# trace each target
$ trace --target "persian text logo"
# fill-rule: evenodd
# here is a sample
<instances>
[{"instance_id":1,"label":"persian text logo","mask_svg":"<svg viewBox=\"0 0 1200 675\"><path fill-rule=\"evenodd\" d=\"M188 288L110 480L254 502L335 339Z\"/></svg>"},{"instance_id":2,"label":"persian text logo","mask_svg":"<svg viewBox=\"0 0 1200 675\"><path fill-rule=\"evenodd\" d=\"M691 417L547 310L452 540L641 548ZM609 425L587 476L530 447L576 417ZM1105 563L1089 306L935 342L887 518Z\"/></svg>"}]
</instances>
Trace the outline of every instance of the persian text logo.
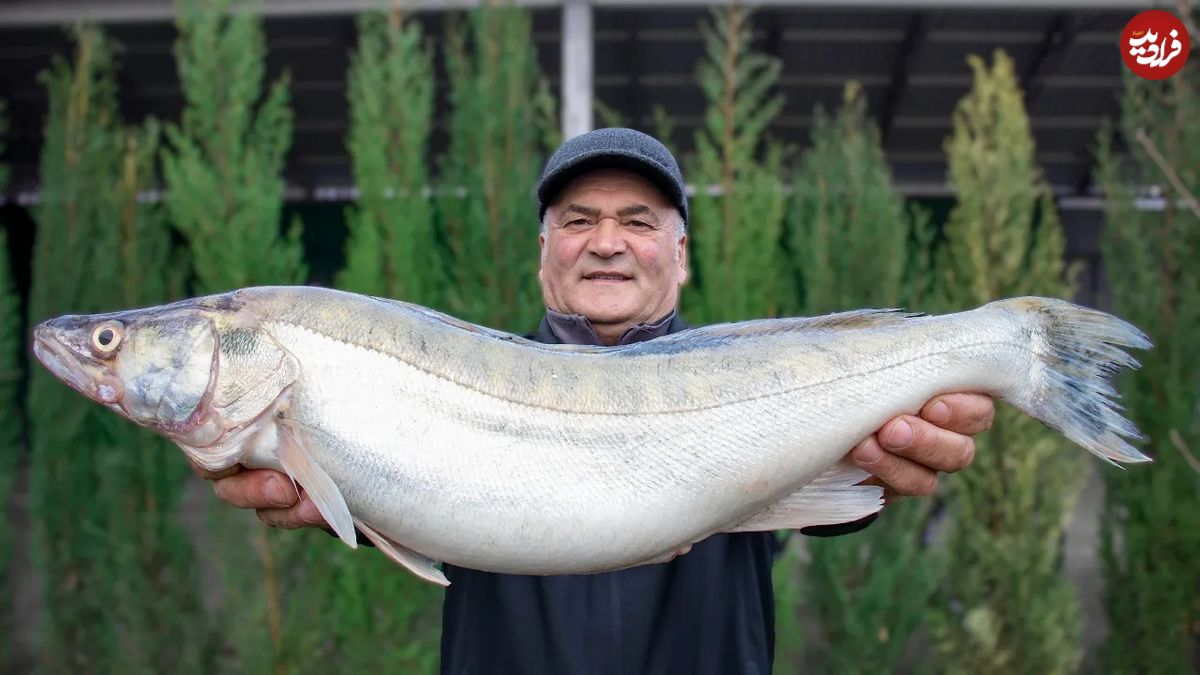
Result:
<instances>
[{"instance_id":1,"label":"persian text logo","mask_svg":"<svg viewBox=\"0 0 1200 675\"><path fill-rule=\"evenodd\" d=\"M1121 37L1120 46L1123 61L1134 73L1145 79L1158 80L1172 76L1182 68L1190 53L1190 40L1186 29L1180 19L1168 12L1159 10L1149 10L1138 14L1126 24Z\"/></svg>"}]
</instances>

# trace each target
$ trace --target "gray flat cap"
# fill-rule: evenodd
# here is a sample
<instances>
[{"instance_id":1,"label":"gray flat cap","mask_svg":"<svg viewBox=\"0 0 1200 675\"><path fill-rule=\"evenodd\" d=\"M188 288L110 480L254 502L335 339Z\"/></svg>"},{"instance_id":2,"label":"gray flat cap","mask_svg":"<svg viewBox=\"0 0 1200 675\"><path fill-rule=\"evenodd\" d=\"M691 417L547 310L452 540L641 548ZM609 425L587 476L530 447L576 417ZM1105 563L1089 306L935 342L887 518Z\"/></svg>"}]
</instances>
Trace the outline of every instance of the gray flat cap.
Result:
<instances>
[{"instance_id":1,"label":"gray flat cap","mask_svg":"<svg viewBox=\"0 0 1200 675\"><path fill-rule=\"evenodd\" d=\"M637 172L655 184L676 207L686 224L688 217L686 190L680 169L673 155L660 141L644 133L629 128L602 128L585 133L565 141L548 160L536 190L539 220L560 190L572 180L585 172L601 168L620 168Z\"/></svg>"}]
</instances>

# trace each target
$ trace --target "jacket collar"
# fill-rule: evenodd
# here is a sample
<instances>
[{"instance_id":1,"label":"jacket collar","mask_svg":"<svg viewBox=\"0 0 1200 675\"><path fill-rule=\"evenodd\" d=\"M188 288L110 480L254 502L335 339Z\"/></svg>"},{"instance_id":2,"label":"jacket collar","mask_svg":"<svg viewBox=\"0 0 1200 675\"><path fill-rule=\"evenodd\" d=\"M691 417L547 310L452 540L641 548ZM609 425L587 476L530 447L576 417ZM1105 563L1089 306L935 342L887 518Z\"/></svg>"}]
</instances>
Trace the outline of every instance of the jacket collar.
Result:
<instances>
[{"instance_id":1,"label":"jacket collar","mask_svg":"<svg viewBox=\"0 0 1200 675\"><path fill-rule=\"evenodd\" d=\"M601 341L590 321L582 315L562 313L547 308L546 314L540 323L536 332L536 340L547 343L601 345ZM624 332L616 344L620 345L647 340L689 328L678 315L676 311L672 310L662 318L652 323L643 323L631 327Z\"/></svg>"}]
</instances>

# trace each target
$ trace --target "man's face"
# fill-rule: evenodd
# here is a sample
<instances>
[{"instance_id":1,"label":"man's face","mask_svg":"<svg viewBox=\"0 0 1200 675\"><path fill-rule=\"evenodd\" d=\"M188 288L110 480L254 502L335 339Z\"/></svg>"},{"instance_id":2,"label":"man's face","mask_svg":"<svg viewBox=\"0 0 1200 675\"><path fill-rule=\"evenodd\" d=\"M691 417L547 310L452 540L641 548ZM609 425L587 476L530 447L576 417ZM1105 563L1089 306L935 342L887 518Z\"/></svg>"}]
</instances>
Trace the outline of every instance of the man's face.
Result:
<instances>
[{"instance_id":1,"label":"man's face","mask_svg":"<svg viewBox=\"0 0 1200 675\"><path fill-rule=\"evenodd\" d=\"M539 236L541 263L539 274L545 304L552 310L583 315L590 320L602 338L617 338L626 327L659 319L676 306L680 287L687 281L687 247L678 212L654 184L633 172L604 169L584 174L566 186L547 210L545 232Z\"/></svg>"}]
</instances>

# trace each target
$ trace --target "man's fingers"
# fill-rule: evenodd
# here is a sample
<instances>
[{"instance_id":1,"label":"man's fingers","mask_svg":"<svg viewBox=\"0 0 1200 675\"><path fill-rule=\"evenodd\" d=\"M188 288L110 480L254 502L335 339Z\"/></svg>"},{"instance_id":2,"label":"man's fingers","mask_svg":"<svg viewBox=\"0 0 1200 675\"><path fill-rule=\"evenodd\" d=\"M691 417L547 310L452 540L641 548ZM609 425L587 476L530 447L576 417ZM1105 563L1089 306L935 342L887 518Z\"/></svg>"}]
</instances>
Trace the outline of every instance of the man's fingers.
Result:
<instances>
[{"instance_id":1,"label":"man's fingers","mask_svg":"<svg viewBox=\"0 0 1200 675\"><path fill-rule=\"evenodd\" d=\"M955 472L967 467L973 460L975 448L973 439L969 436L947 430L919 418L903 415L889 422L878 432L878 441L884 450L908 459L931 470L946 472Z\"/></svg>"},{"instance_id":2,"label":"man's fingers","mask_svg":"<svg viewBox=\"0 0 1200 675\"><path fill-rule=\"evenodd\" d=\"M938 479L937 472L910 460L883 450L873 434L851 451L851 457L859 467L871 474L887 487L891 493L903 496L922 496L931 495L936 490ZM868 485L874 481L867 480Z\"/></svg>"},{"instance_id":3,"label":"man's fingers","mask_svg":"<svg viewBox=\"0 0 1200 675\"><path fill-rule=\"evenodd\" d=\"M955 393L936 397L927 402L920 412L921 417L943 429L961 434L974 435L990 428L994 420L995 407L991 397L979 394Z\"/></svg>"},{"instance_id":4,"label":"man's fingers","mask_svg":"<svg viewBox=\"0 0 1200 675\"><path fill-rule=\"evenodd\" d=\"M239 508L270 509L292 507L297 501L296 491L287 476L279 472L267 469L241 471L237 474L214 482L214 492L219 498Z\"/></svg>"},{"instance_id":5,"label":"man's fingers","mask_svg":"<svg viewBox=\"0 0 1200 675\"><path fill-rule=\"evenodd\" d=\"M328 527L326 522L313 502L306 496L290 508L260 509L256 513L262 522L270 526L286 529L295 529L303 527L320 526Z\"/></svg>"},{"instance_id":6,"label":"man's fingers","mask_svg":"<svg viewBox=\"0 0 1200 675\"><path fill-rule=\"evenodd\" d=\"M238 508L255 509L259 519L267 525L288 529L313 526L329 527L313 502L302 492L298 495L292 481L283 473L266 469L243 471L237 474L214 482L214 491L219 498Z\"/></svg>"}]
</instances>

